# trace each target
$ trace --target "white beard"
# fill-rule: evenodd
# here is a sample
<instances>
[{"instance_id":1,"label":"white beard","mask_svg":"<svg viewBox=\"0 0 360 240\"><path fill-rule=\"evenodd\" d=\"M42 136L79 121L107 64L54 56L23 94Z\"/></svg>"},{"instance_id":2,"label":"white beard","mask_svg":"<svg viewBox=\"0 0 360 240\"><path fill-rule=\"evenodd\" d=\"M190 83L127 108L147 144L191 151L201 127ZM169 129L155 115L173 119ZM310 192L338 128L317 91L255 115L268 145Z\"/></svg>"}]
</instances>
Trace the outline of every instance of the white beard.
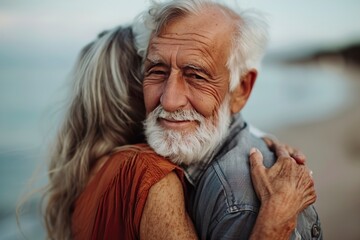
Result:
<instances>
[{"instance_id":1,"label":"white beard","mask_svg":"<svg viewBox=\"0 0 360 240\"><path fill-rule=\"evenodd\" d=\"M166 112L161 105L160 105L148 115L145 121L145 136L146 134L148 144L154 149L157 154L169 158L174 163L178 165L183 164L187 165L199 163L207 159L224 138L227 134L231 120L229 105L229 97L226 96L217 113L218 119L217 125L215 122L216 116L212 116L207 119L194 110L178 110L174 112ZM159 125L158 120L159 117L164 118L170 118L175 120L192 121L197 121L199 125L194 132L185 132L174 130L165 129Z\"/></svg>"}]
</instances>

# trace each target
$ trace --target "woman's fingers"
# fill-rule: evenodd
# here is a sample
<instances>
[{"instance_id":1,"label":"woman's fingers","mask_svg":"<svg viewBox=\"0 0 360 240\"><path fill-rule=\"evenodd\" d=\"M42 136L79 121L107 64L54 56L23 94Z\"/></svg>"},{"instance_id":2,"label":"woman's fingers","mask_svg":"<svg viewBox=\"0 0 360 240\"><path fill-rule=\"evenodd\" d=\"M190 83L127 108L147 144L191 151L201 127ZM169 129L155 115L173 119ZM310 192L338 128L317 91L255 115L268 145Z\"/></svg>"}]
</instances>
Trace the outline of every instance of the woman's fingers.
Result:
<instances>
[{"instance_id":1,"label":"woman's fingers","mask_svg":"<svg viewBox=\"0 0 360 240\"><path fill-rule=\"evenodd\" d=\"M293 147L282 143L268 137L263 137L264 142L265 142L269 149L273 151L276 155L278 158L283 156L287 157L289 156L293 158L297 164L304 165L306 162L306 156L299 150Z\"/></svg>"},{"instance_id":2,"label":"woman's fingers","mask_svg":"<svg viewBox=\"0 0 360 240\"><path fill-rule=\"evenodd\" d=\"M295 148L290 147L289 150L288 148L291 157L295 159L295 160L298 164L303 165L306 163L306 156L299 150Z\"/></svg>"},{"instance_id":3,"label":"woman's fingers","mask_svg":"<svg viewBox=\"0 0 360 240\"><path fill-rule=\"evenodd\" d=\"M303 210L316 201L317 197L314 185L314 181L311 175L311 171L306 167L303 165L297 165L299 174L299 181L297 187L297 188L302 195L302 202L300 210L302 211Z\"/></svg>"},{"instance_id":4,"label":"woman's fingers","mask_svg":"<svg viewBox=\"0 0 360 240\"><path fill-rule=\"evenodd\" d=\"M271 189L269 189L269 181L270 183L269 177L267 173L266 168L263 163L263 156L259 150L255 148L252 148L250 152L249 161L250 159L251 176L254 188L257 195L262 202L264 199L269 197L269 192L271 192Z\"/></svg>"},{"instance_id":5,"label":"woman's fingers","mask_svg":"<svg viewBox=\"0 0 360 240\"><path fill-rule=\"evenodd\" d=\"M261 153L258 149L254 148L253 147L250 151L250 162L251 168L265 168L265 166L263 164L263 157Z\"/></svg>"},{"instance_id":6,"label":"woman's fingers","mask_svg":"<svg viewBox=\"0 0 360 240\"><path fill-rule=\"evenodd\" d=\"M266 168L263 163L263 157L260 151L254 148L250 152L251 176L256 193L262 202L267 201L283 203L290 215L297 213L304 209L316 201L316 195L313 180L310 171L305 165L299 164L291 157L289 148L285 145L277 144L274 149L278 157L274 165L270 168ZM301 159L302 157L300 152L291 148L292 154L298 155Z\"/></svg>"}]
</instances>

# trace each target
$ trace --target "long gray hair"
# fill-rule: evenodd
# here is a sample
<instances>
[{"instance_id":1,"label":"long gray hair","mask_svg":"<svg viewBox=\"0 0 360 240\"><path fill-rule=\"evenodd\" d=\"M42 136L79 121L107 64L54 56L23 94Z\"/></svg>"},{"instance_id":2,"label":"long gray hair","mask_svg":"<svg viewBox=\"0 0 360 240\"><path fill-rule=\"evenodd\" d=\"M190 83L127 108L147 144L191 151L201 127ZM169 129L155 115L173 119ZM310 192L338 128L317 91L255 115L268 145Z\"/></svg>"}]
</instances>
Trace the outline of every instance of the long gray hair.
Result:
<instances>
[{"instance_id":1,"label":"long gray hair","mask_svg":"<svg viewBox=\"0 0 360 240\"><path fill-rule=\"evenodd\" d=\"M82 191L88 179L90 170L99 158L109 153L117 146L144 141L142 125L145 115L140 72L141 58L137 55L133 40L133 35L131 27L119 27L103 33L96 40L85 47L80 54L79 58L72 75L72 92L70 98L70 104L51 153L49 168L49 183L45 192L46 204L44 217L49 239L71 239L71 218L74 201Z\"/></svg>"}]
</instances>

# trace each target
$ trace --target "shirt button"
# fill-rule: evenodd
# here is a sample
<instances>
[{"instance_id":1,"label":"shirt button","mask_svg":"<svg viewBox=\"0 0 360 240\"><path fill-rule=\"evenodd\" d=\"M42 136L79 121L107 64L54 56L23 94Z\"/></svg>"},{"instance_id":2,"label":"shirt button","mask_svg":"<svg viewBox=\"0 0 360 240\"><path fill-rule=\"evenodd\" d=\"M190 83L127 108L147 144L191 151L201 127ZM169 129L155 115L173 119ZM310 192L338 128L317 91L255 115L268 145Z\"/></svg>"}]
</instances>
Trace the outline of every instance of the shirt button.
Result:
<instances>
[{"instance_id":1,"label":"shirt button","mask_svg":"<svg viewBox=\"0 0 360 240\"><path fill-rule=\"evenodd\" d=\"M318 238L320 235L321 230L319 226L316 224L315 223L312 227L311 233L313 238Z\"/></svg>"}]
</instances>

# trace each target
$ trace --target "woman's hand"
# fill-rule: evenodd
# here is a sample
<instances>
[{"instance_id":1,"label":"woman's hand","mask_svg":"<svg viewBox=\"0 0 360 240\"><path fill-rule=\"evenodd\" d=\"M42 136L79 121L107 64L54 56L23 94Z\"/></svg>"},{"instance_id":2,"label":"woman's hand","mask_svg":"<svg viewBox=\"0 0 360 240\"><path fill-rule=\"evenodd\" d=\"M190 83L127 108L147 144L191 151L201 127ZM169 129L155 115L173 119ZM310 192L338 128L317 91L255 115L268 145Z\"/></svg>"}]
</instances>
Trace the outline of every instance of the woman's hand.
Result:
<instances>
[{"instance_id":1,"label":"woman's hand","mask_svg":"<svg viewBox=\"0 0 360 240\"><path fill-rule=\"evenodd\" d=\"M306 156L299 150L286 144L281 143L278 141L274 139L267 137L263 137L262 139L264 140L269 149L275 153L278 158L283 151L287 151L288 155L294 159L297 163L302 165L306 163Z\"/></svg>"},{"instance_id":2,"label":"woman's hand","mask_svg":"<svg viewBox=\"0 0 360 240\"><path fill-rule=\"evenodd\" d=\"M313 179L311 175L311 171L303 164L298 164L290 155L288 151L284 146L277 147L277 154L278 158L275 164L270 168L266 168L263 164L263 157L260 151L253 148L250 154L251 175L255 190L262 203L269 201L279 202L279 204L284 204L289 207L290 212L297 213L303 210L311 204L315 202L316 196Z\"/></svg>"},{"instance_id":3,"label":"woman's hand","mask_svg":"<svg viewBox=\"0 0 360 240\"><path fill-rule=\"evenodd\" d=\"M297 161L290 155L292 153L298 156L299 152L288 148L282 145L273 144L278 158L275 164L271 168L266 168L263 164L263 157L260 151L256 149L251 149L250 155L251 175L255 190L261 202L261 206L256 226L262 226L253 230L253 234L251 239L257 239L257 235L262 236L267 236L272 239L288 239L295 227L298 213L316 201L316 195L313 181L310 170L304 164L305 161L299 161L299 159L306 160L301 155Z\"/></svg>"}]
</instances>

